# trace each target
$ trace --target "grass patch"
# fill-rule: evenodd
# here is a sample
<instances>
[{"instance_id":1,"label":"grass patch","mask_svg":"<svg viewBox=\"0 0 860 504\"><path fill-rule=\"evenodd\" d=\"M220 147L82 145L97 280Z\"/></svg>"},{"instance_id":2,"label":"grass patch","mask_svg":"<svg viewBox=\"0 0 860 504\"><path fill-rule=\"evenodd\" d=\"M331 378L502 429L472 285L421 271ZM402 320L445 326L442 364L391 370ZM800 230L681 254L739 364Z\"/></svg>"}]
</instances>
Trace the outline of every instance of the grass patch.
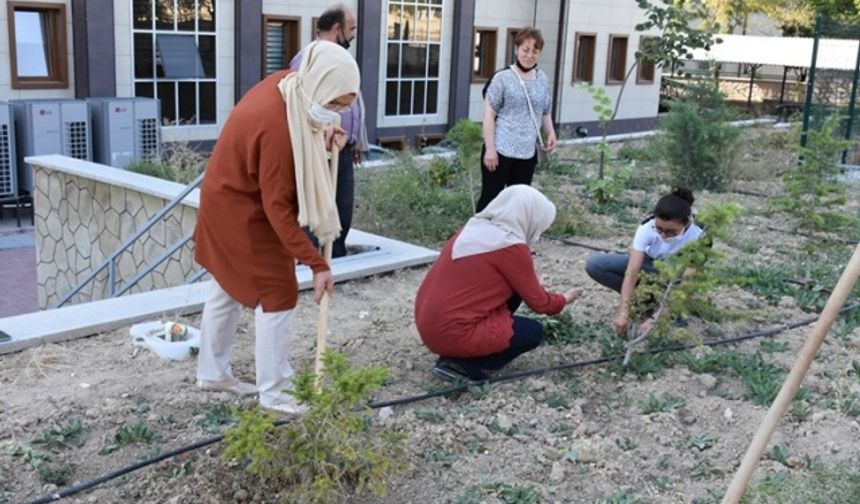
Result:
<instances>
[{"instance_id":1,"label":"grass patch","mask_svg":"<svg viewBox=\"0 0 860 504\"><path fill-rule=\"evenodd\" d=\"M468 170L455 169L452 175L443 181L432 175L430 170L419 166L409 154L398 157L393 165L377 169L357 170L356 175L356 197L354 226L370 232L405 241L418 243L428 246L437 246L452 236L473 214L473 203L480 188L480 177L468 176Z\"/></svg>"},{"instance_id":2,"label":"grass patch","mask_svg":"<svg viewBox=\"0 0 860 504\"><path fill-rule=\"evenodd\" d=\"M851 463L826 467L820 467L807 471L782 472L764 478L752 484L741 501L744 504L829 504L857 502L860 491L860 461L856 460Z\"/></svg>"},{"instance_id":3,"label":"grass patch","mask_svg":"<svg viewBox=\"0 0 860 504\"><path fill-rule=\"evenodd\" d=\"M112 453L126 446L138 444L151 444L156 438L154 432L149 429L143 420L139 420L131 425L124 425L118 428L111 443L104 447L99 453L105 455Z\"/></svg>"}]
</instances>

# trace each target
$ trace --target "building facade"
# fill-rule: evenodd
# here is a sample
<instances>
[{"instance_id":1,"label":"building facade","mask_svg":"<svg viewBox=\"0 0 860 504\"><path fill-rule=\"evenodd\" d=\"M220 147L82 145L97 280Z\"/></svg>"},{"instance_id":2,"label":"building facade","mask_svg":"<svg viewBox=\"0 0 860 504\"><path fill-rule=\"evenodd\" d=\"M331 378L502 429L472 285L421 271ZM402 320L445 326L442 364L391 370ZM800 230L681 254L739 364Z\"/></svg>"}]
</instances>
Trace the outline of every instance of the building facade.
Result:
<instances>
[{"instance_id":1,"label":"building facade","mask_svg":"<svg viewBox=\"0 0 860 504\"><path fill-rule=\"evenodd\" d=\"M315 37L313 25L327 3L305 0L2 0L0 24L9 34L0 38L0 100L27 98L81 98L93 96L147 96L161 99L163 139L212 143L241 95L267 74L286 66L294 54ZM492 73L512 62L514 36L518 28L533 25L542 31L546 43L539 63L553 87L553 118L561 126L593 125L597 119L582 82L605 87L610 98L616 96L643 35L633 29L643 16L632 0L349 0L344 3L358 14L358 36L351 49L360 65L370 141L387 145L416 147L436 140L460 118L481 119L481 88ZM653 68L641 68L627 83L616 123L619 131L649 128L657 114L660 74Z\"/></svg>"}]
</instances>

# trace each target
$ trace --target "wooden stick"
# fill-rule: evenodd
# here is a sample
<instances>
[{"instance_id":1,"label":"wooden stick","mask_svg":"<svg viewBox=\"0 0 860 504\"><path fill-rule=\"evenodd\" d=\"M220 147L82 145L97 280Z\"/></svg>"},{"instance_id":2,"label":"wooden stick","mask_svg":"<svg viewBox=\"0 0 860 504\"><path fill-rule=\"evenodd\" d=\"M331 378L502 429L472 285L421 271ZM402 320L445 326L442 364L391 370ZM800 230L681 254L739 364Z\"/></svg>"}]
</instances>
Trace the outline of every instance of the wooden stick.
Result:
<instances>
[{"instance_id":1,"label":"wooden stick","mask_svg":"<svg viewBox=\"0 0 860 504\"><path fill-rule=\"evenodd\" d=\"M322 359L323 354L326 348L326 342L327 322L329 302L329 295L324 291L320 302L320 306L318 328L316 340L316 353L314 369L315 379L315 385L318 391L323 366ZM333 242L329 242L324 245L324 256L327 264L331 264Z\"/></svg>"},{"instance_id":2,"label":"wooden stick","mask_svg":"<svg viewBox=\"0 0 860 504\"><path fill-rule=\"evenodd\" d=\"M721 504L737 504L745 492L748 483L779 421L793 399L819 348L860 276L860 244L858 244L850 261L841 276L818 319L807 338L806 342L782 387L767 413L748 448L740 466Z\"/></svg>"}]
</instances>

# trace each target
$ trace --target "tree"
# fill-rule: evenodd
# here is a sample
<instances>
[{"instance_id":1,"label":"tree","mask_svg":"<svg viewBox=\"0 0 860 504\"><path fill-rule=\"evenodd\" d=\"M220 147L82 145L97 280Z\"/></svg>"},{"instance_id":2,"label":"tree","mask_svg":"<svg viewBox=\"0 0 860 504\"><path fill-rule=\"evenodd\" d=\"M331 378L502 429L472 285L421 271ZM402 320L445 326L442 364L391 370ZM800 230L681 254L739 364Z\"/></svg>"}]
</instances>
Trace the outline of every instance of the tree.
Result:
<instances>
[{"instance_id":1,"label":"tree","mask_svg":"<svg viewBox=\"0 0 860 504\"><path fill-rule=\"evenodd\" d=\"M712 28L725 33L733 33L736 28L741 27L745 28L747 20L750 15L763 12L766 3L774 3L774 0L701 0L703 5L707 8L711 15L703 21L704 28Z\"/></svg>"},{"instance_id":2,"label":"tree","mask_svg":"<svg viewBox=\"0 0 860 504\"><path fill-rule=\"evenodd\" d=\"M662 35L642 38L640 50L635 53L634 63L627 70L610 116L605 120L601 117L603 151L605 151L606 138L617 115L627 83L640 64L652 63L658 70L665 67L676 68L683 59L692 59L692 50L698 48L709 50L712 44L722 42L713 38L713 28L694 28L695 20L706 18L707 10L700 4L684 0L661 0L657 2L646 0L637 0L638 7L644 11L645 21L636 25L635 29L640 32L659 31ZM606 158L602 155L600 160L598 180L603 180Z\"/></svg>"}]
</instances>

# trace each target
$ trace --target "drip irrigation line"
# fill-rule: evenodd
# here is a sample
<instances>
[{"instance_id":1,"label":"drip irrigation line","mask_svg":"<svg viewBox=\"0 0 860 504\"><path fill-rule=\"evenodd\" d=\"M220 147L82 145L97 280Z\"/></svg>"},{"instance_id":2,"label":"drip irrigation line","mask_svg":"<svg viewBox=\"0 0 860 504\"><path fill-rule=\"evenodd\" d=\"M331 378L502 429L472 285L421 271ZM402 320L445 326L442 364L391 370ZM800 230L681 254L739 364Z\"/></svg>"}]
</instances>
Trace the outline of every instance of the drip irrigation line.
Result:
<instances>
[{"instance_id":1,"label":"drip irrigation line","mask_svg":"<svg viewBox=\"0 0 860 504\"><path fill-rule=\"evenodd\" d=\"M600 252L606 252L610 253L619 251L604 248L579 242L560 237L547 234L543 234L542 237L553 240L561 242L565 244L578 247Z\"/></svg>"},{"instance_id":2,"label":"drip irrigation line","mask_svg":"<svg viewBox=\"0 0 860 504\"><path fill-rule=\"evenodd\" d=\"M771 196L767 194L762 193L753 191L739 190L732 190L731 193L739 194L744 195L763 198L771 198Z\"/></svg>"},{"instance_id":3,"label":"drip irrigation line","mask_svg":"<svg viewBox=\"0 0 860 504\"><path fill-rule=\"evenodd\" d=\"M375 409L412 403L467 390L471 387L516 380L517 379L559 371L622 360L624 355L620 354L552 366L530 369L497 375L487 380L466 382L444 389L428 393L396 399L369 403L368 408ZM143 460L84 483L27 502L26 504L42 504L56 501L102 484L142 468L179 455L219 442L224 439L224 434L207 438ZM701 345L714 346L729 344L757 338L770 336L815 322L819 317L813 316L798 321L723 339L706 340ZM695 344L685 344L642 351L652 355L684 351L700 346ZM840 315L860 308L860 302L842 308ZM287 420L275 421L275 427L286 424Z\"/></svg>"}]
</instances>

